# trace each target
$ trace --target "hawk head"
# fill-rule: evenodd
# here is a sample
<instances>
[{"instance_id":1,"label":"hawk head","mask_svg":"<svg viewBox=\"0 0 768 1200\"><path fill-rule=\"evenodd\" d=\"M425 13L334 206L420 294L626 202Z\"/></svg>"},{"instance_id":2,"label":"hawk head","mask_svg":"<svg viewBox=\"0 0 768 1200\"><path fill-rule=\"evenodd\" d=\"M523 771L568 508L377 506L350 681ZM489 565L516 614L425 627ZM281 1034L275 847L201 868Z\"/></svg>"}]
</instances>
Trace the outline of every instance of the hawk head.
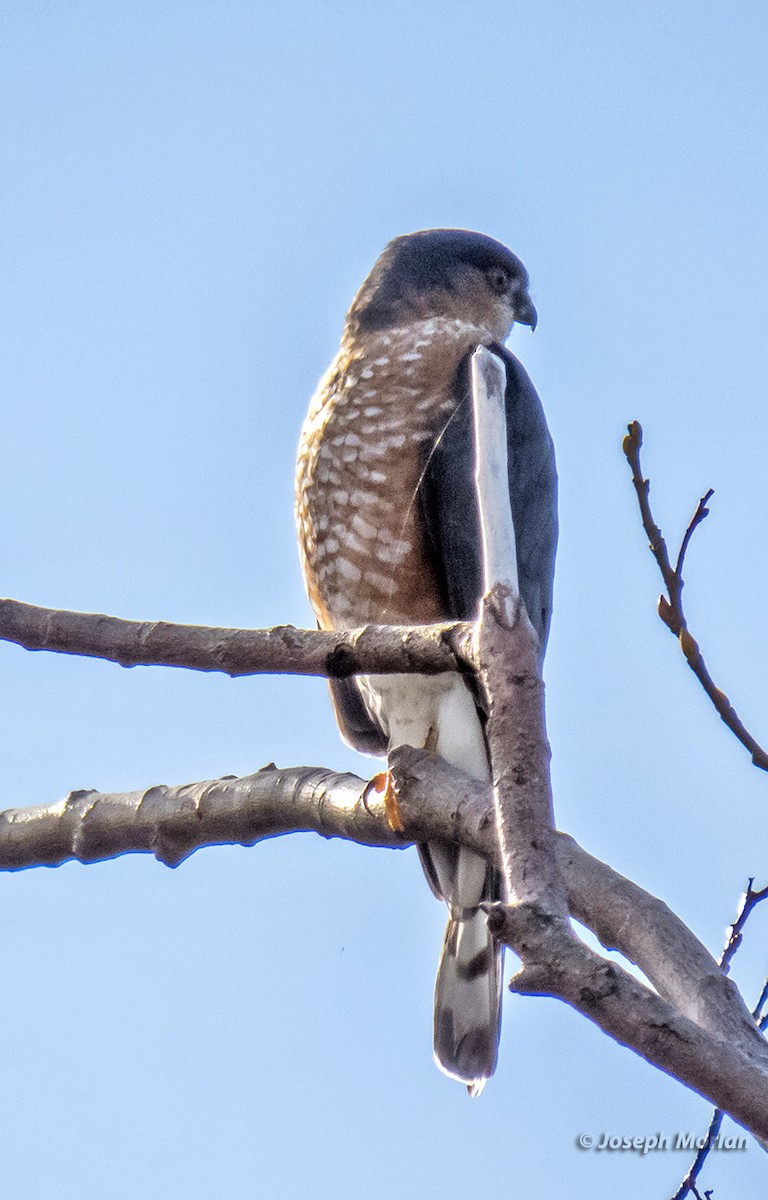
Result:
<instances>
[{"instance_id":1,"label":"hawk head","mask_svg":"<svg viewBox=\"0 0 768 1200\"><path fill-rule=\"evenodd\" d=\"M347 331L353 335L373 332L439 316L456 319L487 329L492 339L503 343L515 321L535 328L538 316L528 293L528 275L521 261L502 244L480 233L458 229L432 229L397 237L387 245L358 292L347 316Z\"/></svg>"}]
</instances>

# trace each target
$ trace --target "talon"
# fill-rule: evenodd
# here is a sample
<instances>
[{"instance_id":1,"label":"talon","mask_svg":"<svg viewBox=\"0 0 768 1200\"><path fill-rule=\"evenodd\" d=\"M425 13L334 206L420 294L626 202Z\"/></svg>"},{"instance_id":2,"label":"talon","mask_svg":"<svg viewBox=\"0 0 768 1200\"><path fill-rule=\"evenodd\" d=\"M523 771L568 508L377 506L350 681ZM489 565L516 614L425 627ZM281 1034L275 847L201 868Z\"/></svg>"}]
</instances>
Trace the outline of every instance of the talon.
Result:
<instances>
[{"instance_id":1,"label":"talon","mask_svg":"<svg viewBox=\"0 0 768 1200\"><path fill-rule=\"evenodd\" d=\"M405 832L405 827L402 820L390 771L377 773L370 781L370 786L379 794L383 793L384 807L388 824L393 831L400 833Z\"/></svg>"}]
</instances>

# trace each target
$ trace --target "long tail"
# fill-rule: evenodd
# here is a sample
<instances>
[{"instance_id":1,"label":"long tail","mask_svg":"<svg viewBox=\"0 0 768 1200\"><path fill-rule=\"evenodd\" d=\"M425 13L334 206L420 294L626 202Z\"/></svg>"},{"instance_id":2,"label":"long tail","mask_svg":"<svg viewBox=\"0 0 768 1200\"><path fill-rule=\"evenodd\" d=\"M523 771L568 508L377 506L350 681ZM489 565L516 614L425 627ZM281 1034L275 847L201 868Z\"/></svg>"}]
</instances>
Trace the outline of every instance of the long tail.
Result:
<instances>
[{"instance_id":1,"label":"long tail","mask_svg":"<svg viewBox=\"0 0 768 1200\"><path fill-rule=\"evenodd\" d=\"M478 1095L496 1067L501 1020L501 986L503 975L503 947L496 944L488 929L486 914L477 907L481 901L500 899L501 891L498 874L482 857L467 849L432 844L421 848L422 863L434 890L448 903L450 912L436 980L434 1011L434 1052L437 1063L446 1074L465 1083L471 1095Z\"/></svg>"}]
</instances>

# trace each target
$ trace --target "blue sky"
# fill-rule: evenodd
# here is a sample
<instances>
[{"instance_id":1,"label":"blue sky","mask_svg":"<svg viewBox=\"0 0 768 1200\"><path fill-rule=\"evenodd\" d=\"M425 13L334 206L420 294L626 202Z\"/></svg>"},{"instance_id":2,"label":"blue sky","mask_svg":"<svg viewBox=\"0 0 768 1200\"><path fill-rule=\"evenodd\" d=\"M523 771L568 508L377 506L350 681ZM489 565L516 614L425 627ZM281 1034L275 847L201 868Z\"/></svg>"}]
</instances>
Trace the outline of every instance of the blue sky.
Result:
<instances>
[{"instance_id":1,"label":"blue sky","mask_svg":"<svg viewBox=\"0 0 768 1200\"><path fill-rule=\"evenodd\" d=\"M591 851L666 899L715 952L748 874L765 877L767 784L710 710L653 610L658 589L619 447L627 420L643 421L656 515L674 543L707 486L717 493L689 554L686 606L714 674L758 735L767 738L765 383L768 20L760 3L343 3L31 3L0 12L0 389L4 416L0 455L2 593L37 604L242 627L311 622L295 551L291 486L297 434L313 387L335 350L346 306L389 237L438 224L473 227L505 241L528 266L541 325L511 338L538 387L555 437L561 483L561 546L546 674L557 820ZM143 857L0 877L1 996L6 1036L0 1127L5 1192L27 1198L164 1197L436 1197L490 1189L502 1196L592 1195L668 1196L688 1163L683 1155L605 1156L574 1149L576 1134L703 1131L708 1107L554 1001L507 998L499 1073L475 1104L431 1062L431 995L444 918L421 878L415 852L376 852L306 836L200 853L172 872ZM136 670L0 646L0 803L6 807L55 801L72 788L126 789L303 762L369 773L376 767L339 742L322 681L260 678L236 681L156 668ZM747 1200L764 1195L766 1168L756 1146L713 1161L705 1186ZM757 914L734 971L748 998L756 996L768 958L768 914Z\"/></svg>"}]
</instances>

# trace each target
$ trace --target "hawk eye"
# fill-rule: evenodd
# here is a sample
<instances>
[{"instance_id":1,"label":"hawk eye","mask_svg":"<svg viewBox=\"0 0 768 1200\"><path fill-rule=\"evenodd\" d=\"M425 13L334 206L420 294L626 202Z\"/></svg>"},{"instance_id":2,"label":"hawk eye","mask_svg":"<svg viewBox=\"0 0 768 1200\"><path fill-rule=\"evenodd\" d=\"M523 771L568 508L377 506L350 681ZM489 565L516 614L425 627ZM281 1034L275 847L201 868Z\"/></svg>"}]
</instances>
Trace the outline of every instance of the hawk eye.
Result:
<instances>
[{"instance_id":1,"label":"hawk eye","mask_svg":"<svg viewBox=\"0 0 768 1200\"><path fill-rule=\"evenodd\" d=\"M499 267L493 267L487 273L487 279L492 290L497 294L502 295L507 291L509 285L510 277L509 273L503 268Z\"/></svg>"}]
</instances>

